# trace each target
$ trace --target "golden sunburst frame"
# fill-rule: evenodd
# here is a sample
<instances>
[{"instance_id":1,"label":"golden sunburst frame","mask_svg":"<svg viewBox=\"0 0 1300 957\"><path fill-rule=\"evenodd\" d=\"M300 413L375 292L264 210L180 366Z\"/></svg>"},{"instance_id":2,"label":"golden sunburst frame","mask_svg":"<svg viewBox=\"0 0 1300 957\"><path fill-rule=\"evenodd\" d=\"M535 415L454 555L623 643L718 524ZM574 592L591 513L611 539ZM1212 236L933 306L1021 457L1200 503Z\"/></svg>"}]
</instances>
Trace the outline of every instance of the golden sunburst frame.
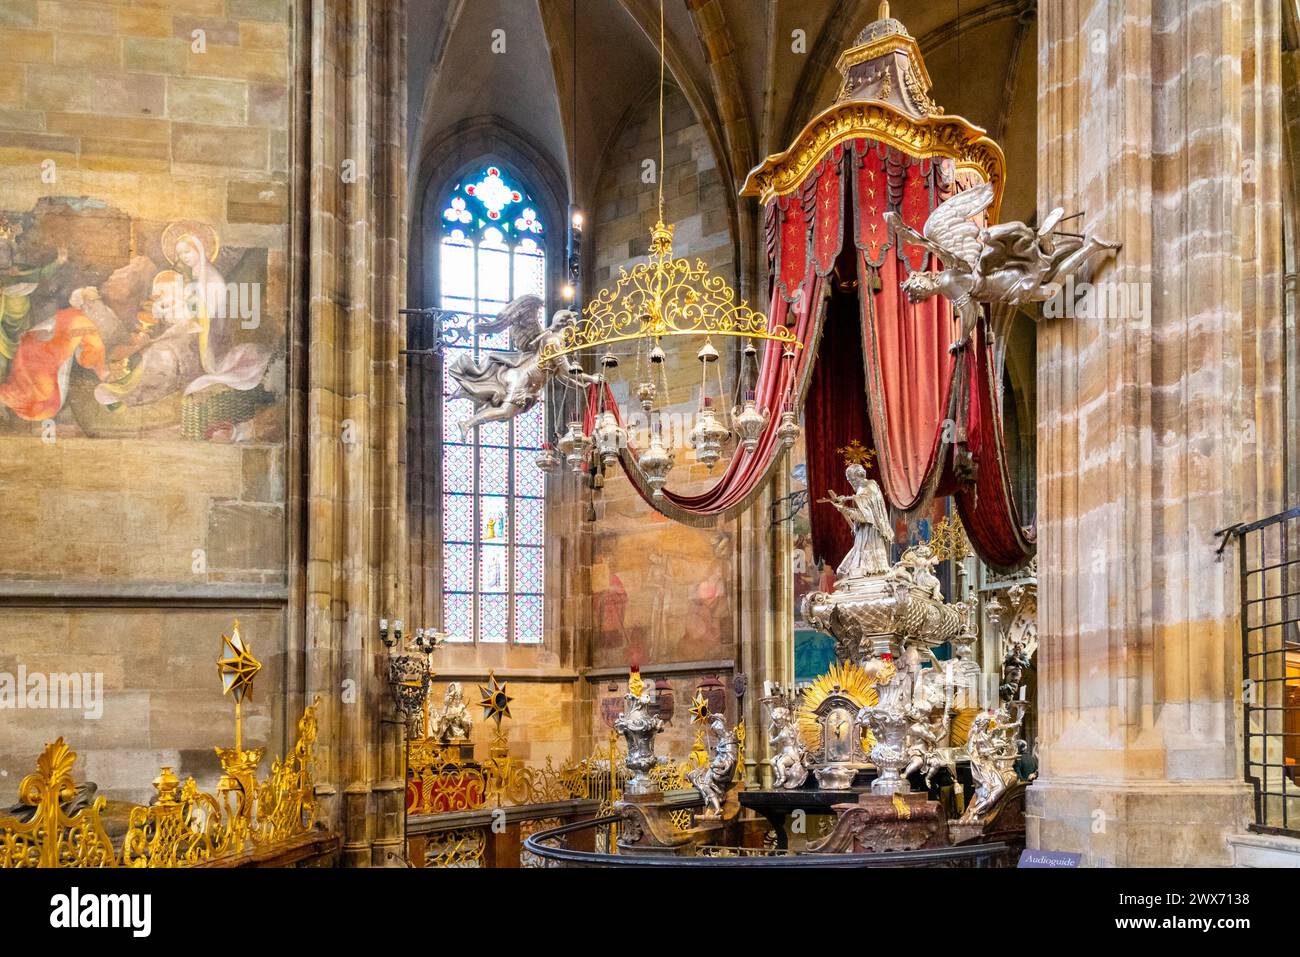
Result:
<instances>
[{"instance_id":1,"label":"golden sunburst frame","mask_svg":"<svg viewBox=\"0 0 1300 957\"><path fill-rule=\"evenodd\" d=\"M816 709L829 696L837 693L843 695L859 708L875 705L880 698L873 678L863 667L851 662L835 662L828 671L814 680L804 691L803 702L799 712L800 735L805 747L812 751L821 748L821 728L815 714ZM868 751L874 742L868 732L863 731L863 750Z\"/></svg>"}]
</instances>

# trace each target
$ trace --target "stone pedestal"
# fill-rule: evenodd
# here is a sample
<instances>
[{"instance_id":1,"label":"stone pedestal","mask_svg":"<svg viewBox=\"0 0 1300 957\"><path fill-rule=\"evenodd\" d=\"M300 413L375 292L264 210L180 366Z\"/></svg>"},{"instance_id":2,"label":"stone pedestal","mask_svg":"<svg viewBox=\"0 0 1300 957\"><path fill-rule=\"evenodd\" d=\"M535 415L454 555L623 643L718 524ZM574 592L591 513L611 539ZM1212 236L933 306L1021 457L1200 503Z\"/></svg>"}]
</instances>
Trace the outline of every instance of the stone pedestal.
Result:
<instances>
[{"instance_id":1,"label":"stone pedestal","mask_svg":"<svg viewBox=\"0 0 1300 957\"><path fill-rule=\"evenodd\" d=\"M689 854L690 834L677 830L670 816L670 808L662 791L643 794L630 794L614 804L614 811L620 815L617 844L621 854Z\"/></svg>"},{"instance_id":2,"label":"stone pedestal","mask_svg":"<svg viewBox=\"0 0 1300 957\"><path fill-rule=\"evenodd\" d=\"M838 816L835 827L824 840L807 845L809 853L863 853L914 850L947 846L946 817L942 804L930 800L924 791L903 794L862 794L856 803L837 804L833 808Z\"/></svg>"},{"instance_id":3,"label":"stone pedestal","mask_svg":"<svg viewBox=\"0 0 1300 957\"><path fill-rule=\"evenodd\" d=\"M1082 853L1082 866L1229 866L1234 863L1229 838L1240 830L1240 822L1251 814L1252 798L1247 784L1234 782L1155 782L1118 784L1101 780L1039 781L1027 790L1026 806L1026 846L1036 849Z\"/></svg>"}]
</instances>

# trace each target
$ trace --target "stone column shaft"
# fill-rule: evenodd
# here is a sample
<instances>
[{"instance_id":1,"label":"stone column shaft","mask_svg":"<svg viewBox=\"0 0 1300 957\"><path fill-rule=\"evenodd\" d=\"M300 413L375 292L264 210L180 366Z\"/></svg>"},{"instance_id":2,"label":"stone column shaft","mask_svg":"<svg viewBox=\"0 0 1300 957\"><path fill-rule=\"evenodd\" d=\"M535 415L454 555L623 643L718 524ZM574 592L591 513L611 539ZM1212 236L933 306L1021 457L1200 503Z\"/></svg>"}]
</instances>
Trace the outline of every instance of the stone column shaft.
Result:
<instances>
[{"instance_id":1,"label":"stone column shaft","mask_svg":"<svg viewBox=\"0 0 1300 957\"><path fill-rule=\"evenodd\" d=\"M331 819L343 836L343 859L346 866L393 865L401 861L403 795L401 737L387 686L387 653L378 636L379 618L405 619L408 557L405 548L403 325L399 320L405 267L404 158L404 0L314 0L310 10L308 168L306 310L299 355L305 368L303 421L306 468L304 518L305 584L305 650L308 693L322 696L319 789L340 799Z\"/></svg>"},{"instance_id":2,"label":"stone column shaft","mask_svg":"<svg viewBox=\"0 0 1300 957\"><path fill-rule=\"evenodd\" d=\"M1271 513L1282 492L1279 447L1281 401L1269 379L1281 354L1272 344L1281 321L1279 200L1275 165L1280 131L1275 93L1278 50L1277 6L1261 0L1063 0L1039 6L1039 217L1056 204L1087 212L1075 228L1125 243L1119 258L1094 270L1098 283L1121 283L1131 302L1123 314L1044 321L1038 331L1039 682L1042 775L1030 792L1030 845L1083 853L1092 864L1227 864L1225 836L1243 825L1248 804L1240 763L1238 598L1232 562L1216 562L1216 529Z\"/></svg>"}]
</instances>

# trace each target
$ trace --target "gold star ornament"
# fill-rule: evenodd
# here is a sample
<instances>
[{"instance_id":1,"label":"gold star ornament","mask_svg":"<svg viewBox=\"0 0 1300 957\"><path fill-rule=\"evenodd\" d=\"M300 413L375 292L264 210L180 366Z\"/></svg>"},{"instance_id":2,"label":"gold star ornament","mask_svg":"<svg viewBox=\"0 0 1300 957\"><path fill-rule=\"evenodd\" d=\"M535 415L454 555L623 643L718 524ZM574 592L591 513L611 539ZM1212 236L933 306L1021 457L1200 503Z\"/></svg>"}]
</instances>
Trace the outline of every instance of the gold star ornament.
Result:
<instances>
[{"instance_id":1,"label":"gold star ornament","mask_svg":"<svg viewBox=\"0 0 1300 957\"><path fill-rule=\"evenodd\" d=\"M504 682L500 682L490 670L489 675L489 682L487 686L480 685L479 690L482 697L480 704L484 710L484 719L493 719L499 728L502 717L511 718L509 705L513 698L507 694L507 686Z\"/></svg>"},{"instance_id":2,"label":"gold star ornament","mask_svg":"<svg viewBox=\"0 0 1300 957\"><path fill-rule=\"evenodd\" d=\"M692 723L699 723L707 721L710 713L709 704L702 692L697 691L689 710L692 717Z\"/></svg>"},{"instance_id":3,"label":"gold star ornament","mask_svg":"<svg viewBox=\"0 0 1300 957\"><path fill-rule=\"evenodd\" d=\"M262 669L262 663L254 657L249 646L245 643L240 634L238 621L236 619L232 636L222 635L221 651L223 656L217 662L218 671L222 684L223 694L231 695L240 704L251 692L253 678Z\"/></svg>"}]
</instances>

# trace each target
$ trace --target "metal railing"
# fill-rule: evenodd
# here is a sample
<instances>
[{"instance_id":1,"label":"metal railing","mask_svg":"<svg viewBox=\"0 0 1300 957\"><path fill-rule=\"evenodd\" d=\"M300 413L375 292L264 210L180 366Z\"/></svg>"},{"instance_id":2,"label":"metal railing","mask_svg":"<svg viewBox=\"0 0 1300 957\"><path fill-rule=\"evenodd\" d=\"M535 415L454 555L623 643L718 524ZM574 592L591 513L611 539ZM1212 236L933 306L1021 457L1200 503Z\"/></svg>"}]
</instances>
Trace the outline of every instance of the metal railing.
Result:
<instances>
[{"instance_id":1,"label":"metal railing","mask_svg":"<svg viewBox=\"0 0 1300 957\"><path fill-rule=\"evenodd\" d=\"M1300 837L1300 506L1267 518L1233 528L1239 550L1243 695L1244 757L1246 779L1255 789L1255 818L1252 830Z\"/></svg>"},{"instance_id":2,"label":"metal railing","mask_svg":"<svg viewBox=\"0 0 1300 957\"><path fill-rule=\"evenodd\" d=\"M534 833L524 841L524 849L551 867L775 868L780 869L906 867L992 867L1006 864L1010 848L1004 843L979 844L910 851L828 854L778 852L746 853L744 849L709 848L704 854L683 856L644 854L620 854L578 849L571 845L574 838L586 831L607 830L619 821L618 815L607 815Z\"/></svg>"}]
</instances>

